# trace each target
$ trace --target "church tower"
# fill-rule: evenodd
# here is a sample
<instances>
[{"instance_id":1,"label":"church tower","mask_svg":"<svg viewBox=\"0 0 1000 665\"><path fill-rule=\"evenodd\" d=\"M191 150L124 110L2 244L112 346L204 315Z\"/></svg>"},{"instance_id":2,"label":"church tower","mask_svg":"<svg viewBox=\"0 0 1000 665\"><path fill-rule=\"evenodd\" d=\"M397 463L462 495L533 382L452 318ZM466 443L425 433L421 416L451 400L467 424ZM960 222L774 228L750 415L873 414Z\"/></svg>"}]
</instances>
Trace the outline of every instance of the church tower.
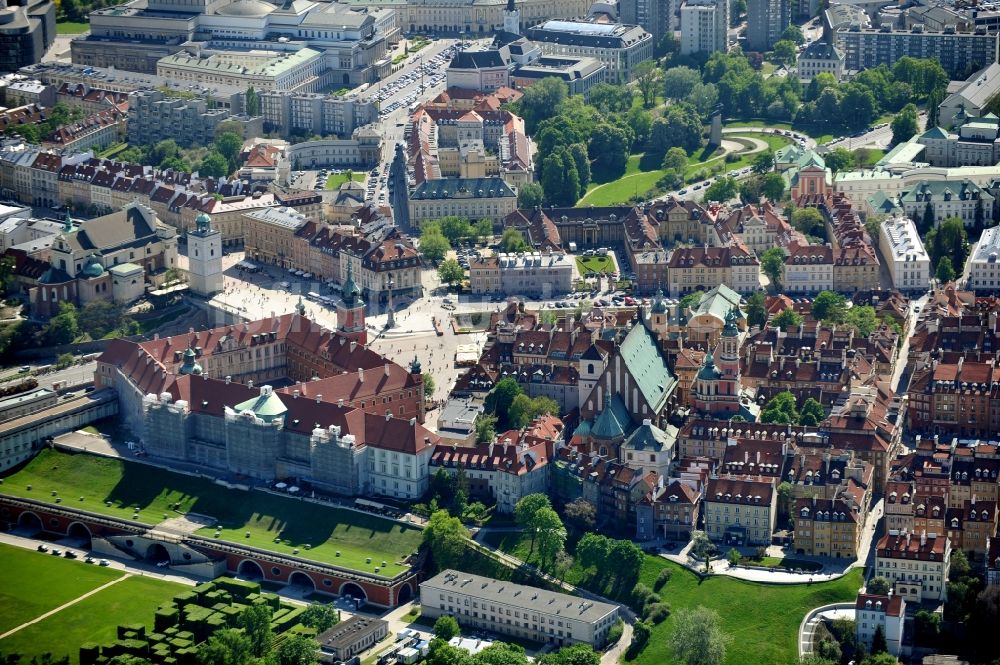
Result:
<instances>
[{"instance_id":1,"label":"church tower","mask_svg":"<svg viewBox=\"0 0 1000 665\"><path fill-rule=\"evenodd\" d=\"M505 32L511 33L516 35L520 35L520 14L515 5L514 0L507 0L507 4L504 13L503 24L503 28Z\"/></svg>"},{"instance_id":2,"label":"church tower","mask_svg":"<svg viewBox=\"0 0 1000 665\"><path fill-rule=\"evenodd\" d=\"M222 244L220 231L212 228L210 216L202 212L195 220L195 228L187 233L189 267L189 281L190 291L195 294L208 297L223 290Z\"/></svg>"},{"instance_id":3,"label":"church tower","mask_svg":"<svg viewBox=\"0 0 1000 665\"><path fill-rule=\"evenodd\" d=\"M338 333L350 340L363 345L367 343L367 331L365 321L364 302L361 296L361 291L353 279L353 262L348 262L347 274L346 279L342 287L341 300L337 307L337 323Z\"/></svg>"}]
</instances>

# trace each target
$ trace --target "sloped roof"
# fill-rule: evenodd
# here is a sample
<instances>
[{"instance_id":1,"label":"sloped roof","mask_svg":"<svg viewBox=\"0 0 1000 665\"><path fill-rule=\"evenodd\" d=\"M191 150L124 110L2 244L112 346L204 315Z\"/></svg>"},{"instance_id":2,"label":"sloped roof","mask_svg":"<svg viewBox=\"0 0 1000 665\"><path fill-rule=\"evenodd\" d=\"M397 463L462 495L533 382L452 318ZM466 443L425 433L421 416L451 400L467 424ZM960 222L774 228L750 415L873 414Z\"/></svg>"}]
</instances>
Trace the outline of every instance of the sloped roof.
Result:
<instances>
[{"instance_id":1,"label":"sloped roof","mask_svg":"<svg viewBox=\"0 0 1000 665\"><path fill-rule=\"evenodd\" d=\"M670 425L664 430L644 420L642 425L635 430L623 444L624 448L636 450L662 451L672 449L676 441L677 427Z\"/></svg>"},{"instance_id":2,"label":"sloped roof","mask_svg":"<svg viewBox=\"0 0 1000 665\"><path fill-rule=\"evenodd\" d=\"M591 430L592 436L597 439L608 440L624 437L627 431L633 427L626 406L619 395L615 394L606 399L604 408L595 420Z\"/></svg>"},{"instance_id":3,"label":"sloped roof","mask_svg":"<svg viewBox=\"0 0 1000 665\"><path fill-rule=\"evenodd\" d=\"M671 372L656 340L648 329L642 325L636 325L629 332L620 346L620 354L628 370L647 403L655 410L664 402L676 383L676 379Z\"/></svg>"}]
</instances>

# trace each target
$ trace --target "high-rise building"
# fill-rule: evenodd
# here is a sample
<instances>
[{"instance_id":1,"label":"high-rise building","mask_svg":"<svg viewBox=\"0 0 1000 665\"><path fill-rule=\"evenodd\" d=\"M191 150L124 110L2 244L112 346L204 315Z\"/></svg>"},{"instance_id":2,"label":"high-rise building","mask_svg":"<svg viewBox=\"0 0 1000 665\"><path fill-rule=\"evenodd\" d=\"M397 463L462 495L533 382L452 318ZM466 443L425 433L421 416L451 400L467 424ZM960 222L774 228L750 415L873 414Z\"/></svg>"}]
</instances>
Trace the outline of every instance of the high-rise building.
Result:
<instances>
[{"instance_id":1,"label":"high-rise building","mask_svg":"<svg viewBox=\"0 0 1000 665\"><path fill-rule=\"evenodd\" d=\"M748 27L746 32L747 42L747 50L762 52L771 50L789 24L791 10L789 0L747 0L747 11Z\"/></svg>"},{"instance_id":2,"label":"high-rise building","mask_svg":"<svg viewBox=\"0 0 1000 665\"><path fill-rule=\"evenodd\" d=\"M676 28L677 23L676 16L678 4L678 0L622 0L619 4L620 19L624 24L639 25L652 34L654 39L654 43L659 43L665 33Z\"/></svg>"},{"instance_id":3,"label":"high-rise building","mask_svg":"<svg viewBox=\"0 0 1000 665\"><path fill-rule=\"evenodd\" d=\"M730 17L730 4L728 0L688 0L681 8L681 53L687 55L700 52L728 51L728 33Z\"/></svg>"},{"instance_id":4,"label":"high-rise building","mask_svg":"<svg viewBox=\"0 0 1000 665\"><path fill-rule=\"evenodd\" d=\"M223 290L222 245L222 235L219 230L212 228L210 216L202 212L196 219L194 230L188 232L187 236L189 267L190 291L198 295L210 296Z\"/></svg>"}]
</instances>

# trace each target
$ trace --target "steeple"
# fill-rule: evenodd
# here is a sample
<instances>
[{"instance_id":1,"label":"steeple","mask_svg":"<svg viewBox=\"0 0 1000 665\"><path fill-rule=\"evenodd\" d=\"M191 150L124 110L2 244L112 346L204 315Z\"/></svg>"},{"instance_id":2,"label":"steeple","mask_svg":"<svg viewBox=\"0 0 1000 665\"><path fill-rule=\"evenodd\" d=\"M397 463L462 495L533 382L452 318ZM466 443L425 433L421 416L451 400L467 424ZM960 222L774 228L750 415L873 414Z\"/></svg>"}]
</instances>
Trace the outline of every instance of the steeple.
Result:
<instances>
[{"instance_id":1,"label":"steeple","mask_svg":"<svg viewBox=\"0 0 1000 665\"><path fill-rule=\"evenodd\" d=\"M348 262L347 276L342 288L342 298L344 303L349 307L353 307L356 305L363 306L364 302L361 298L361 292L353 278L353 262Z\"/></svg>"},{"instance_id":2,"label":"steeple","mask_svg":"<svg viewBox=\"0 0 1000 665\"><path fill-rule=\"evenodd\" d=\"M520 14L515 5L514 0L507 0L506 8L504 12L503 23L503 31L509 33L516 35L520 35Z\"/></svg>"},{"instance_id":3,"label":"steeple","mask_svg":"<svg viewBox=\"0 0 1000 665\"><path fill-rule=\"evenodd\" d=\"M295 308L298 314L305 317L305 305L300 294L297 304Z\"/></svg>"}]
</instances>

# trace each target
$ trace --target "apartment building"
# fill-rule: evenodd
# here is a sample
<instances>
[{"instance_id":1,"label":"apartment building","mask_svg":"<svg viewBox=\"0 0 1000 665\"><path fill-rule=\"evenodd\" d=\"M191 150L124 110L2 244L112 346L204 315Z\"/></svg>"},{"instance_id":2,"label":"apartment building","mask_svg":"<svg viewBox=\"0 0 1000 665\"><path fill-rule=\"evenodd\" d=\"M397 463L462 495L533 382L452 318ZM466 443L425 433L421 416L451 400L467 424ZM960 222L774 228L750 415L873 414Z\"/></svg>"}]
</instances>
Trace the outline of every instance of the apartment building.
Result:
<instances>
[{"instance_id":1,"label":"apartment building","mask_svg":"<svg viewBox=\"0 0 1000 665\"><path fill-rule=\"evenodd\" d=\"M857 644L863 644L870 652L876 631L881 627L889 654L895 656L900 655L906 612L906 601L899 595L858 594L855 607L855 627Z\"/></svg>"},{"instance_id":2,"label":"apartment building","mask_svg":"<svg viewBox=\"0 0 1000 665\"><path fill-rule=\"evenodd\" d=\"M640 541L663 538L685 541L690 538L690 534L697 526L700 506L703 498L701 488L694 483L686 480L674 479L661 489L657 489L636 505L636 540Z\"/></svg>"},{"instance_id":3,"label":"apartment building","mask_svg":"<svg viewBox=\"0 0 1000 665\"><path fill-rule=\"evenodd\" d=\"M888 263L887 267L892 277L894 287L899 290L905 292L926 290L932 274L931 263L912 218L896 216L884 220L879 226L879 246L883 256Z\"/></svg>"},{"instance_id":4,"label":"apartment building","mask_svg":"<svg viewBox=\"0 0 1000 665\"><path fill-rule=\"evenodd\" d=\"M842 499L822 499L815 497L808 499L797 499L794 512L795 526L793 547L797 553L806 555L852 559L856 558L865 526L864 521L867 512Z\"/></svg>"},{"instance_id":5,"label":"apartment building","mask_svg":"<svg viewBox=\"0 0 1000 665\"><path fill-rule=\"evenodd\" d=\"M969 275L967 285L969 289L981 292L989 292L1000 289L1000 264L997 259L1000 255L1000 228L992 227L984 230L973 250L970 262Z\"/></svg>"},{"instance_id":6,"label":"apartment building","mask_svg":"<svg viewBox=\"0 0 1000 665\"><path fill-rule=\"evenodd\" d=\"M668 295L675 298L694 291L704 291L709 290L721 284L725 284L738 293L749 294L760 289L760 263L756 256L741 243L737 242L727 247L686 247L675 249L670 256L668 263Z\"/></svg>"},{"instance_id":7,"label":"apartment building","mask_svg":"<svg viewBox=\"0 0 1000 665\"><path fill-rule=\"evenodd\" d=\"M788 247L788 255L786 256L781 283L783 291L791 293L813 294L826 290L834 289L833 272L833 249L827 245L803 245L793 244Z\"/></svg>"},{"instance_id":8,"label":"apartment building","mask_svg":"<svg viewBox=\"0 0 1000 665\"><path fill-rule=\"evenodd\" d=\"M214 139L217 126L223 122L234 122L243 128L243 137L263 135L263 125L260 118L251 119L245 116L235 116L227 109L210 106L204 99L196 98L191 99L168 96L162 90L150 89L129 93L128 130L129 142L136 145L154 144L160 140L173 139L182 147L209 145Z\"/></svg>"},{"instance_id":9,"label":"apartment building","mask_svg":"<svg viewBox=\"0 0 1000 665\"><path fill-rule=\"evenodd\" d=\"M888 23L878 27L864 27L852 26L835 31L836 45L844 51L846 69L855 71L874 68L883 64L891 67L900 58L906 56L928 58L938 61L951 79L961 79L997 60L997 47L998 33L988 34L985 29L978 29L974 32L957 32L952 28L941 31L926 30L923 26L915 26L907 30L891 27Z\"/></svg>"},{"instance_id":10,"label":"apartment building","mask_svg":"<svg viewBox=\"0 0 1000 665\"><path fill-rule=\"evenodd\" d=\"M444 615L453 615L463 627L477 629L484 629L498 634L561 646L582 643L597 648L603 647L609 630L619 618L618 606L514 583L447 569L420 584L421 614L432 620Z\"/></svg>"},{"instance_id":11,"label":"apartment building","mask_svg":"<svg viewBox=\"0 0 1000 665\"><path fill-rule=\"evenodd\" d=\"M260 92L261 112L267 129L279 132L285 138L295 135L348 137L359 127L375 122L378 118L378 109L374 102L351 95L330 95L306 92L292 92L285 90L272 90Z\"/></svg>"},{"instance_id":12,"label":"apartment building","mask_svg":"<svg viewBox=\"0 0 1000 665\"><path fill-rule=\"evenodd\" d=\"M947 585L951 554L951 543L944 534L928 533L916 534L891 530L877 542L874 576L886 578L892 586L894 594L911 602L920 602L925 600L942 601L947 600Z\"/></svg>"},{"instance_id":13,"label":"apartment building","mask_svg":"<svg viewBox=\"0 0 1000 665\"><path fill-rule=\"evenodd\" d=\"M681 54L688 55L701 52L710 53L718 51L728 52L728 33L730 21L730 3L725 0L687 0L680 8Z\"/></svg>"},{"instance_id":14,"label":"apartment building","mask_svg":"<svg viewBox=\"0 0 1000 665\"><path fill-rule=\"evenodd\" d=\"M751 51L766 52L771 50L791 21L791 9L789 0L749 0L747 6L747 13L746 48Z\"/></svg>"},{"instance_id":15,"label":"apartment building","mask_svg":"<svg viewBox=\"0 0 1000 665\"><path fill-rule=\"evenodd\" d=\"M264 208L243 214L244 246L247 257L260 262L282 268L296 267L306 265L306 261L300 256L296 256L296 249L301 253L306 247L297 248L296 233L308 223L307 217L291 208Z\"/></svg>"},{"instance_id":16,"label":"apartment building","mask_svg":"<svg viewBox=\"0 0 1000 665\"><path fill-rule=\"evenodd\" d=\"M828 73L834 75L838 81L844 78L846 54L839 48L821 41L816 41L807 46L799 55L797 62L798 74L800 80L804 82L811 82L819 73Z\"/></svg>"},{"instance_id":17,"label":"apartment building","mask_svg":"<svg viewBox=\"0 0 1000 665\"><path fill-rule=\"evenodd\" d=\"M777 494L773 480L739 480L726 478L710 479L706 488L704 501L705 513L705 529L709 538L721 546L770 545L777 514L776 504Z\"/></svg>"}]
</instances>

